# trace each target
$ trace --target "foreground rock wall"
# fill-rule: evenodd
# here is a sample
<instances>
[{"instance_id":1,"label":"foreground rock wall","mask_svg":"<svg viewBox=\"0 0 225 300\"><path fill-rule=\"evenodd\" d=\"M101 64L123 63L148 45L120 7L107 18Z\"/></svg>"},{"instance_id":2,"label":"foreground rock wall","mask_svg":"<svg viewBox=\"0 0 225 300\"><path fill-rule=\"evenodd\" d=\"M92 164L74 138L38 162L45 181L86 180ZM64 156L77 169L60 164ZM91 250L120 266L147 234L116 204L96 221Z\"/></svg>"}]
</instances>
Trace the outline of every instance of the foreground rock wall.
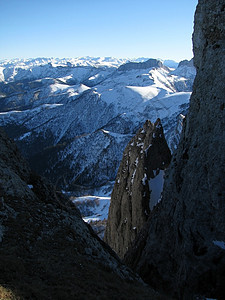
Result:
<instances>
[{"instance_id":1,"label":"foreground rock wall","mask_svg":"<svg viewBox=\"0 0 225 300\"><path fill-rule=\"evenodd\" d=\"M90 226L82 221L79 211L68 200L44 179L31 173L25 162L21 157L15 145L4 134L0 129L0 271L0 296L2 300L2 285L11 289L18 299L121 299L121 293L125 299L148 299L150 294L155 299L158 295L142 285L138 276L121 263L114 252L96 236Z\"/></svg>"},{"instance_id":2,"label":"foreground rock wall","mask_svg":"<svg viewBox=\"0 0 225 300\"><path fill-rule=\"evenodd\" d=\"M194 63L197 69L197 74L190 103L190 109L184 126L180 144L167 174L164 186L163 198L161 202L151 215L147 225L138 237L133 247L127 254L125 261L141 274L142 278L151 285L175 295L181 299L191 299L193 295L199 295L221 299L224 299L225 291L225 191L225 91L225 5L223 0L199 0L195 16L195 25L193 38L194 46Z\"/></svg>"}]
</instances>

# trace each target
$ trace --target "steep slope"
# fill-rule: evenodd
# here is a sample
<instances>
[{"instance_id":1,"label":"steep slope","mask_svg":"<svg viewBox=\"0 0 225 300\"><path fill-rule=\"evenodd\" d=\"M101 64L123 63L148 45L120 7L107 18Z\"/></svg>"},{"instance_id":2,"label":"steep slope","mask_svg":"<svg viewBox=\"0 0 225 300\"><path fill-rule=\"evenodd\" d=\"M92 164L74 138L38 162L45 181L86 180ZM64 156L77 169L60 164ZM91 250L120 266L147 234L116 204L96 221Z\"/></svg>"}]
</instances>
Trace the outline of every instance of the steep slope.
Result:
<instances>
[{"instance_id":1,"label":"steep slope","mask_svg":"<svg viewBox=\"0 0 225 300\"><path fill-rule=\"evenodd\" d=\"M96 236L88 225L83 222L77 209L62 194L55 191L53 187L42 178L32 174L13 143L0 131L0 252L0 284L9 288L21 299L149 299L149 296L158 299L158 295L141 284L138 277L120 262L113 251Z\"/></svg>"},{"instance_id":2,"label":"steep slope","mask_svg":"<svg viewBox=\"0 0 225 300\"><path fill-rule=\"evenodd\" d=\"M36 61L12 63L6 63L2 65L5 81L0 84L1 99L0 104L0 125L4 127L8 135L15 140L22 153L29 161L36 172L49 178L56 184L66 189L72 190L89 189L96 186L100 186L115 179L123 151L129 141L139 128L143 126L146 119L154 120L160 118L164 127L166 139L174 143L174 132L176 127L177 117L180 113L186 114L193 80L194 67L190 68L187 79L183 74L179 75L173 74L157 60L149 60L145 62L124 64L117 68L123 62L112 62L98 59L95 63L88 60L79 63L71 60L57 61L40 59ZM135 68L126 69L129 64L135 64Z\"/></svg>"},{"instance_id":3,"label":"steep slope","mask_svg":"<svg viewBox=\"0 0 225 300\"><path fill-rule=\"evenodd\" d=\"M107 224L104 239L109 246L122 258L130 245L147 220L150 212L153 208L160 200L163 183L164 170L170 162L171 156L170 151L167 145L159 118L154 124L147 120L142 130L141 128L136 135L129 143L124 152L123 157L118 172L115 185L111 196L111 200Z\"/></svg>"},{"instance_id":4,"label":"steep slope","mask_svg":"<svg viewBox=\"0 0 225 300\"><path fill-rule=\"evenodd\" d=\"M168 172L164 185L163 199L151 215L146 226L125 259L134 269L138 271L144 280L154 286L176 295L180 299L192 299L193 295L220 299L224 299L225 291L224 283L225 279L225 189L224 181L225 175L225 118L224 101L225 89L224 85L225 77L225 8L224 1L199 0L195 16L195 23L193 39L194 45L194 63L197 69L197 74L191 99L189 112L184 126L180 144Z\"/></svg>"}]
</instances>

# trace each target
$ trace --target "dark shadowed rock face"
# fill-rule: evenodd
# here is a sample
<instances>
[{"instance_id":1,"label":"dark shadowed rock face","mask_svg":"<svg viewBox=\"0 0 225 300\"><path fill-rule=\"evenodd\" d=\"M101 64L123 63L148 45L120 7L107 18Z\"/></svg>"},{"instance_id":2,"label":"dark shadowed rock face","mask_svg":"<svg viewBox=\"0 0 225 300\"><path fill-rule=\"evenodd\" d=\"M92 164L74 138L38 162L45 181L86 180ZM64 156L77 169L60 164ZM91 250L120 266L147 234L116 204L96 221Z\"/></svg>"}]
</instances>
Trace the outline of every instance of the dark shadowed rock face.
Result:
<instances>
[{"instance_id":1,"label":"dark shadowed rock face","mask_svg":"<svg viewBox=\"0 0 225 300\"><path fill-rule=\"evenodd\" d=\"M184 126L180 143L176 154L173 158L165 180L163 196L162 200L150 217L147 225L138 237L133 247L125 259L142 277L145 281L156 287L175 295L181 299L192 299L192 295L200 295L224 300L225 290L225 186L224 180L225 176L225 53L225 1L199 0L195 17L195 25L193 38L194 46L194 63L197 69L197 74L191 99L189 112Z\"/></svg>"},{"instance_id":2,"label":"dark shadowed rock face","mask_svg":"<svg viewBox=\"0 0 225 300\"><path fill-rule=\"evenodd\" d=\"M112 194L106 230L104 239L116 252L122 258L134 239L147 220L150 212L158 202L160 198L163 185L163 180L164 170L169 164L171 157L170 151L168 147L163 133L163 129L159 118L154 124L147 120L143 128L139 130L135 137L129 143L124 152L122 161L119 168L114 188Z\"/></svg>"},{"instance_id":3,"label":"dark shadowed rock face","mask_svg":"<svg viewBox=\"0 0 225 300\"><path fill-rule=\"evenodd\" d=\"M56 192L54 188L42 178L32 174L13 143L0 131L0 258L0 291L2 285L12 289L19 299L120 299L121 293L127 299L148 299L151 294L154 300L158 295L139 283L139 278L120 262L115 253L95 235L90 226L82 221L79 211L60 193Z\"/></svg>"}]
</instances>

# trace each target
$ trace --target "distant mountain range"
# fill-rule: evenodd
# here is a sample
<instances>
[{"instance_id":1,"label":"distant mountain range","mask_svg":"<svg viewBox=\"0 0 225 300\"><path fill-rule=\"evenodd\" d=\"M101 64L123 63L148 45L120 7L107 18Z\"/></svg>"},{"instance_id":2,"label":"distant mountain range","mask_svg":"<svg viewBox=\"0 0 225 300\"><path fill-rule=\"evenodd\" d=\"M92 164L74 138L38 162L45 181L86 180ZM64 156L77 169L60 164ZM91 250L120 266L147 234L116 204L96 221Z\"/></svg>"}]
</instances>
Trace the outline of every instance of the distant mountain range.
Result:
<instances>
[{"instance_id":1,"label":"distant mountain range","mask_svg":"<svg viewBox=\"0 0 225 300\"><path fill-rule=\"evenodd\" d=\"M158 60L140 58L131 62L126 59L84 57L72 59L55 59L41 58L26 60L5 60L0 63L0 124L12 139L13 138L36 172L49 178L57 185L64 189L77 191L88 190L102 186L114 180L116 175L123 151L131 138L148 118L153 122L159 117L162 121L166 138L170 147L174 149L178 140L177 133L177 121L180 125L179 114L186 114L196 71L191 62L185 61L177 65L172 61L163 62Z\"/></svg>"},{"instance_id":2,"label":"distant mountain range","mask_svg":"<svg viewBox=\"0 0 225 300\"><path fill-rule=\"evenodd\" d=\"M67 65L75 67L78 66L100 66L117 67L128 62L145 62L151 58L142 57L130 59L128 58L101 57L95 57L85 56L87 57L67 58L46 58L44 57L40 58L20 59L16 58L11 60L7 59L0 60L0 80L3 80L4 74L1 72L6 68L13 67L26 69L32 67L45 65L49 63L55 66L67 66ZM170 68L177 68L179 63L173 60L164 60L158 59L166 66ZM4 80L7 80L6 77Z\"/></svg>"}]
</instances>

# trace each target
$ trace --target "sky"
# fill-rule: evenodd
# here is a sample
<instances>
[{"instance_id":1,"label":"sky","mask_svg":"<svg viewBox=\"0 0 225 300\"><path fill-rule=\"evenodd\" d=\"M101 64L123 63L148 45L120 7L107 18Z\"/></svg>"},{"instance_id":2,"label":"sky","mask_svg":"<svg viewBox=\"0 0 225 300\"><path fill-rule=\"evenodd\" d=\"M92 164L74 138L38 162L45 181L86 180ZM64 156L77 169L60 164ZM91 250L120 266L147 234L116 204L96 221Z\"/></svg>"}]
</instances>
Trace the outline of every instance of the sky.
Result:
<instances>
[{"instance_id":1,"label":"sky","mask_svg":"<svg viewBox=\"0 0 225 300\"><path fill-rule=\"evenodd\" d=\"M120 58L133 58L142 57L168 59L178 61L192 58L192 37L194 16L197 0L91 0L0 0L0 59L50 57L67 58L89 56L97 57L108 56Z\"/></svg>"}]
</instances>

